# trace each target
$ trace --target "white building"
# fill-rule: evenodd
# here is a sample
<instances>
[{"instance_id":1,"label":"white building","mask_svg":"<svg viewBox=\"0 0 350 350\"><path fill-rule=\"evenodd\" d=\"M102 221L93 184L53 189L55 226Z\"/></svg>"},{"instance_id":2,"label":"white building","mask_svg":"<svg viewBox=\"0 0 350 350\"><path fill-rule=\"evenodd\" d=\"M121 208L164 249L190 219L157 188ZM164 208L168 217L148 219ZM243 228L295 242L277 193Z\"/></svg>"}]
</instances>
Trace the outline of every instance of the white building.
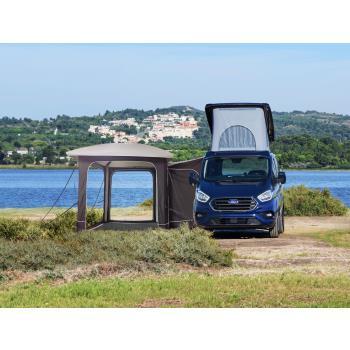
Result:
<instances>
[{"instance_id":1,"label":"white building","mask_svg":"<svg viewBox=\"0 0 350 350\"><path fill-rule=\"evenodd\" d=\"M124 120L114 120L109 123L115 126L119 126L124 125L131 127L129 126L133 126L137 127L140 125L136 122L135 118L128 118Z\"/></svg>"},{"instance_id":2,"label":"white building","mask_svg":"<svg viewBox=\"0 0 350 350\"><path fill-rule=\"evenodd\" d=\"M27 155L28 153L28 149L23 147L16 149L16 152L21 155Z\"/></svg>"},{"instance_id":3,"label":"white building","mask_svg":"<svg viewBox=\"0 0 350 350\"><path fill-rule=\"evenodd\" d=\"M192 138L194 130L198 130L198 124L194 117L190 115L179 116L177 113L169 113L165 114L155 114L145 118L142 123L138 123L135 118L131 117L124 120L114 120L109 122L110 125L104 125L98 126L94 125L90 125L89 132L99 134L102 138L106 138L108 136L112 136L115 143L136 143L142 140L146 142L150 140L155 141L162 141L165 137L184 138ZM135 126L138 131L141 127L146 134L146 135L138 134L140 135L128 135L124 132L113 130L113 126L123 126L121 125L131 126ZM147 136L148 133L149 139Z\"/></svg>"}]
</instances>

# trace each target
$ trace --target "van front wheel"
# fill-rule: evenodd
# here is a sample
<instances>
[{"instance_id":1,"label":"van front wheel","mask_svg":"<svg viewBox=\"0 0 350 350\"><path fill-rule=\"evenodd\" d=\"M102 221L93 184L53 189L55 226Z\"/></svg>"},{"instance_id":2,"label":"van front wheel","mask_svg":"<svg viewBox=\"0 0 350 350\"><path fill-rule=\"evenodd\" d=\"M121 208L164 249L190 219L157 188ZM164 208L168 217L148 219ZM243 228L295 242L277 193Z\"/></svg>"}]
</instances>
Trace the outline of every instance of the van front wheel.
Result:
<instances>
[{"instance_id":1,"label":"van front wheel","mask_svg":"<svg viewBox=\"0 0 350 350\"><path fill-rule=\"evenodd\" d=\"M283 207L279 215L279 232L280 234L284 232L284 209Z\"/></svg>"},{"instance_id":2,"label":"van front wheel","mask_svg":"<svg viewBox=\"0 0 350 350\"><path fill-rule=\"evenodd\" d=\"M276 217L275 224L273 228L269 230L269 237L272 238L277 238L279 237L279 233L280 229L279 228L280 220L280 216L281 215L277 214L278 216Z\"/></svg>"}]
</instances>

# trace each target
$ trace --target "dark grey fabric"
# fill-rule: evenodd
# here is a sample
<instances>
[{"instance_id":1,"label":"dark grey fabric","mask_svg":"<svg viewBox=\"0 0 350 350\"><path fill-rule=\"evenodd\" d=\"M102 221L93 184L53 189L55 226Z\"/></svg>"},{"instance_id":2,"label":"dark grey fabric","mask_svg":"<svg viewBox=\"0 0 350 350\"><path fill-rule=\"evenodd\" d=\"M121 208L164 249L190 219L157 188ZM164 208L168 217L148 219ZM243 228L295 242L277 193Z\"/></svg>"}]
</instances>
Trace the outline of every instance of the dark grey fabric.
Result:
<instances>
[{"instance_id":1,"label":"dark grey fabric","mask_svg":"<svg viewBox=\"0 0 350 350\"><path fill-rule=\"evenodd\" d=\"M111 176L113 172L112 170L118 168L111 166L117 163L121 165L124 170L128 168L133 169L138 168L136 163L139 162L142 164L146 163L151 164L156 171L156 223L162 227L167 228L169 224L168 193L168 158L158 158L137 156L133 157L129 156L102 156L78 156L79 176L78 214L77 217L77 231L86 230L86 196L87 176L88 170L90 165L95 164L110 168L106 171L109 177L105 176L105 185L108 186L104 188L105 201L104 210L104 220L110 221L111 185Z\"/></svg>"},{"instance_id":2,"label":"dark grey fabric","mask_svg":"<svg viewBox=\"0 0 350 350\"><path fill-rule=\"evenodd\" d=\"M110 222L110 214L111 176L113 169L117 169L116 164L121 165L123 169L128 168L133 169L138 168L138 162L143 165L146 162L154 167L156 174L156 193L155 197L156 205L156 225L165 228L178 226L183 222L193 222L192 208L194 199L195 189L188 183L188 177L191 170L200 171L202 158L188 161L168 164L168 155L163 153L164 157L155 158L154 155L159 154L156 150L152 150L153 156L131 155L124 155L97 154L84 155L72 154L78 160L79 172L79 187L78 204L77 227L78 231L86 229L86 195L87 177L89 166L93 164L97 164L103 167L105 174L104 179L105 183L104 192L105 199L104 208L104 221ZM142 226L142 222L137 224Z\"/></svg>"},{"instance_id":3,"label":"dark grey fabric","mask_svg":"<svg viewBox=\"0 0 350 350\"><path fill-rule=\"evenodd\" d=\"M199 173L201 168L202 158L181 162L173 163L168 166L169 182L168 190L169 194L169 223L170 227L178 227L181 223L188 222L189 224L193 224L193 203L196 189L189 184L189 173L194 170Z\"/></svg>"}]
</instances>

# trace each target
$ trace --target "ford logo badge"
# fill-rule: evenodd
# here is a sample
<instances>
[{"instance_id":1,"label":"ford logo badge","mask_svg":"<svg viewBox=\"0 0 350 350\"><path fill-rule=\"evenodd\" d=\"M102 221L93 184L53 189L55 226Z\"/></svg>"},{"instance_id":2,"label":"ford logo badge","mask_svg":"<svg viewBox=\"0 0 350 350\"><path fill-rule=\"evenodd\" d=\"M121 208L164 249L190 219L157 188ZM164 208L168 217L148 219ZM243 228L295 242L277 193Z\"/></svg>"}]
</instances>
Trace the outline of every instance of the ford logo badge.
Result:
<instances>
[{"instance_id":1,"label":"ford logo badge","mask_svg":"<svg viewBox=\"0 0 350 350\"><path fill-rule=\"evenodd\" d=\"M239 203L239 200L237 199L229 199L228 202L228 204L234 204L234 205Z\"/></svg>"}]
</instances>

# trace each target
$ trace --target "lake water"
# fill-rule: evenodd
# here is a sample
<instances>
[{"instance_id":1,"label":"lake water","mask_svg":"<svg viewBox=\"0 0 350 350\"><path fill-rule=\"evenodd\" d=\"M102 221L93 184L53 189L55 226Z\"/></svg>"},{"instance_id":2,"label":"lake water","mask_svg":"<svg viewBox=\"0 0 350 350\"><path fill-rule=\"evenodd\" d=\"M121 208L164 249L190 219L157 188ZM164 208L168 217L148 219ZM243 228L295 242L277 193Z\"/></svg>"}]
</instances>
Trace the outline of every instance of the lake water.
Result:
<instances>
[{"instance_id":1,"label":"lake water","mask_svg":"<svg viewBox=\"0 0 350 350\"><path fill-rule=\"evenodd\" d=\"M66 183L72 171L70 170L43 170L9 169L0 169L0 208L21 208L50 207L58 197ZM285 187L302 184L308 187L317 188L329 188L333 195L340 199L350 208L350 171L303 171L296 170L294 171L287 171L287 183ZM126 207L135 205L147 199L152 197L152 177L150 173L144 172L134 172L127 172L117 173L113 176L112 197L112 206L117 207ZM101 186L103 179L102 171L98 170L89 170L87 198L89 207L96 202L96 207L102 206L103 192ZM61 198L55 206L68 207L77 202L78 172L75 171L66 189Z\"/></svg>"}]
</instances>

